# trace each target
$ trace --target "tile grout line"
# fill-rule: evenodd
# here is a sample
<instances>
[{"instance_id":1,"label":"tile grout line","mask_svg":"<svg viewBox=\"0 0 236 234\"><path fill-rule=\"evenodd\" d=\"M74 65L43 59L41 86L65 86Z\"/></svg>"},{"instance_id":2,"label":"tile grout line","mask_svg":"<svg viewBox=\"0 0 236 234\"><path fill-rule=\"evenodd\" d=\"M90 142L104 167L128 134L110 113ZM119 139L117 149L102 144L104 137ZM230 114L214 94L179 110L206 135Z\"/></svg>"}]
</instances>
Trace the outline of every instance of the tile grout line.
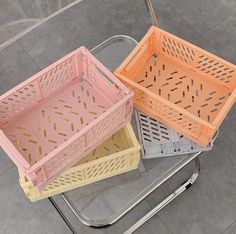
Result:
<instances>
[{"instance_id":1,"label":"tile grout line","mask_svg":"<svg viewBox=\"0 0 236 234\"><path fill-rule=\"evenodd\" d=\"M163 220L160 216L159 214L156 214L165 227L169 230L167 231L170 231L171 234L175 234L174 233L171 229Z\"/></svg>"},{"instance_id":2,"label":"tile grout line","mask_svg":"<svg viewBox=\"0 0 236 234\"><path fill-rule=\"evenodd\" d=\"M202 32L197 29L199 28L193 27L195 26L191 24L180 11L176 10L174 10L176 9L171 6L173 5L169 6L181 17L182 17L182 18L187 24L193 28L195 28L196 31L202 35ZM229 18L233 16L234 14L232 11L231 14L225 18L220 21L222 22L218 23L215 23L212 27L211 32L213 28L214 29L216 26L221 24ZM204 33L203 35L205 35Z\"/></svg>"},{"instance_id":3,"label":"tile grout line","mask_svg":"<svg viewBox=\"0 0 236 234\"><path fill-rule=\"evenodd\" d=\"M29 57L39 70L38 73L41 69L42 71L42 68L40 66L30 54L24 47L20 42L20 41L15 42L18 44Z\"/></svg>"},{"instance_id":4,"label":"tile grout line","mask_svg":"<svg viewBox=\"0 0 236 234\"><path fill-rule=\"evenodd\" d=\"M13 42L16 42L16 45L17 43L30 58L40 71L41 67L39 65L29 53L20 42L21 41L14 40L16 41L14 41L8 45L11 45ZM11 35L11 33L9 29L3 25L3 26L10 35ZM1 45L0 46L0 50L1 52L1 47L4 43ZM12 38L9 40L14 39L14 37ZM16 35L16 38L18 35L20 34ZM24 29L23 33L25 31ZM5 44L7 42L6 40ZM4 48L6 48L5 46Z\"/></svg>"},{"instance_id":5,"label":"tile grout line","mask_svg":"<svg viewBox=\"0 0 236 234\"><path fill-rule=\"evenodd\" d=\"M0 178L2 176L11 169L14 168L15 165L11 165L10 167L1 173L0 174Z\"/></svg>"},{"instance_id":6,"label":"tile grout line","mask_svg":"<svg viewBox=\"0 0 236 234\"><path fill-rule=\"evenodd\" d=\"M198 29L200 28L196 27L193 27L195 26L191 24L184 16L185 15L181 15L179 11L174 9L171 5L172 10L175 10L177 14L181 17L182 17L182 18L190 27L194 28L195 31L199 33L202 37L205 37L206 33L202 33L204 32ZM231 17L233 16L233 12L231 15L222 20L218 23L215 23L208 32L210 32L214 31L214 30L217 26L221 26L221 27L225 26L222 24Z\"/></svg>"},{"instance_id":7,"label":"tile grout line","mask_svg":"<svg viewBox=\"0 0 236 234\"><path fill-rule=\"evenodd\" d=\"M225 234L223 233L229 228L235 224L236 224L236 221L235 219L232 223L227 226L226 227L221 233L221 234ZM236 225L235 226L235 231L236 229Z\"/></svg>"},{"instance_id":8,"label":"tile grout line","mask_svg":"<svg viewBox=\"0 0 236 234\"><path fill-rule=\"evenodd\" d=\"M182 18L182 19L186 24L190 26L190 28L194 29L195 31L201 35L201 37L205 37L205 33L204 35L200 30L199 32L198 28L194 27L190 22L189 23L181 13L180 15L180 12L174 8L173 7L171 4L170 7L172 10L173 11L175 11L178 16ZM190 42L194 44L194 43L190 41Z\"/></svg>"}]
</instances>

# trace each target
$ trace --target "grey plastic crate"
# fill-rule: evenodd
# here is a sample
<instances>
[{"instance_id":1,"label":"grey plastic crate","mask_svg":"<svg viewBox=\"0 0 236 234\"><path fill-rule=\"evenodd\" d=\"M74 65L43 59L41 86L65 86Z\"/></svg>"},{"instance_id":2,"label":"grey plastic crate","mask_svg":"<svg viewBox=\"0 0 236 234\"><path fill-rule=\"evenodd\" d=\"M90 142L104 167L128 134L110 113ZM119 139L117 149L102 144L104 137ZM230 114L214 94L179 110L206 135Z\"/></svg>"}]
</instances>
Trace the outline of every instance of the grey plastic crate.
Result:
<instances>
[{"instance_id":1,"label":"grey plastic crate","mask_svg":"<svg viewBox=\"0 0 236 234\"><path fill-rule=\"evenodd\" d=\"M142 155L144 159L155 158L160 157L173 156L183 154L194 153L202 151L208 151L212 149L213 142L211 143L205 148L200 146L174 131L174 130L170 129L158 121L154 119L139 111L135 111L139 140L142 146Z\"/></svg>"}]
</instances>

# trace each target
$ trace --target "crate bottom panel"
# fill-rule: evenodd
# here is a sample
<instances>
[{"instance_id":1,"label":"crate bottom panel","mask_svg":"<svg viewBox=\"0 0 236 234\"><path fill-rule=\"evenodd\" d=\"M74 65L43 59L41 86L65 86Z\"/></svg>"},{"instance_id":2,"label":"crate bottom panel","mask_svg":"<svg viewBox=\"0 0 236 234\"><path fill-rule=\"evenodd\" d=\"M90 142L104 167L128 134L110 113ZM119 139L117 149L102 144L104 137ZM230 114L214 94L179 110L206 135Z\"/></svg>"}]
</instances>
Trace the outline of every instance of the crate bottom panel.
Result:
<instances>
[{"instance_id":1,"label":"crate bottom panel","mask_svg":"<svg viewBox=\"0 0 236 234\"><path fill-rule=\"evenodd\" d=\"M14 145L30 164L33 165L38 161L46 156L57 147L86 126L113 105L104 95L103 95L85 81L78 80L71 86L61 92L51 99L43 102L35 109L32 112L8 125L4 128L4 132Z\"/></svg>"},{"instance_id":2,"label":"crate bottom panel","mask_svg":"<svg viewBox=\"0 0 236 234\"><path fill-rule=\"evenodd\" d=\"M213 122L215 118L222 108L232 92L228 88L210 82L197 73L188 69L179 66L173 61L160 53L155 53L151 56L150 56L140 69L138 73L133 80L136 83L152 92L153 94L157 94L191 113L200 118L211 123ZM141 96L136 97L137 101L142 103L146 98ZM150 103L146 103L143 105L151 105Z\"/></svg>"},{"instance_id":3,"label":"crate bottom panel","mask_svg":"<svg viewBox=\"0 0 236 234\"><path fill-rule=\"evenodd\" d=\"M202 151L208 151L212 149L213 142L206 147L202 147L186 138L182 135L179 134L175 131L167 127L163 124L158 121L139 111L136 111L135 113L139 134L139 139L141 143L142 147L142 156L144 159L170 156L174 156L182 154L196 153Z\"/></svg>"},{"instance_id":4,"label":"crate bottom panel","mask_svg":"<svg viewBox=\"0 0 236 234\"><path fill-rule=\"evenodd\" d=\"M40 191L38 191L24 175L20 173L20 184L22 188L27 196L31 201L35 201L67 191L104 179L126 172L136 169L138 166L140 155L140 147L138 144L130 124L129 124L114 134L107 140L71 168L69 169L54 181L52 182L45 188Z\"/></svg>"}]
</instances>

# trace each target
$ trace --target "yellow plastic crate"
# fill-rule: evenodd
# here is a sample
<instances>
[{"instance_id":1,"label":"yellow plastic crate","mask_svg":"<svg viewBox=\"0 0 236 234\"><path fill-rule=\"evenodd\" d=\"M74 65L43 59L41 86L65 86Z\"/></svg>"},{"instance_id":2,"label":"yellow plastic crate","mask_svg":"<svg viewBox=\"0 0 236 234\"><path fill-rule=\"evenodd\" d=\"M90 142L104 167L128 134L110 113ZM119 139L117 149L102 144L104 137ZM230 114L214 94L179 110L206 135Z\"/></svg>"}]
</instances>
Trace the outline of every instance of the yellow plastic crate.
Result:
<instances>
[{"instance_id":1,"label":"yellow plastic crate","mask_svg":"<svg viewBox=\"0 0 236 234\"><path fill-rule=\"evenodd\" d=\"M75 165L64 173L54 181L50 183L47 187L43 189L39 192L27 179L23 174L19 172L20 178L20 184L27 197L33 202L39 200L70 190L110 177L132 170L137 168L140 158L140 146L136 138L130 123L129 123L98 147L92 152L86 156Z\"/></svg>"}]
</instances>

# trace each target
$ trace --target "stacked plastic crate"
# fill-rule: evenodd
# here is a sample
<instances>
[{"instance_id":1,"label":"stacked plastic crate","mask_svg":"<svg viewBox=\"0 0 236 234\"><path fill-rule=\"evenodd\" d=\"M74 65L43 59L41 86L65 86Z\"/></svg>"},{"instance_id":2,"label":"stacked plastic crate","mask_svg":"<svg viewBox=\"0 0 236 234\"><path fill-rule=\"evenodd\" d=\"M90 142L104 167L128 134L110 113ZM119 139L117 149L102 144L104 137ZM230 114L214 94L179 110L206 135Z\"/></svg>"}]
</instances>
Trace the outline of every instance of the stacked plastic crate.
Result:
<instances>
[{"instance_id":1,"label":"stacked plastic crate","mask_svg":"<svg viewBox=\"0 0 236 234\"><path fill-rule=\"evenodd\" d=\"M133 94L85 48L81 48L67 55L3 95L0 100L0 140L1 146L19 169L21 186L29 198L33 201L47 197L96 181L137 168L140 155L140 147L136 139L131 126L128 122L130 121L133 108L132 98Z\"/></svg>"},{"instance_id":2,"label":"stacked plastic crate","mask_svg":"<svg viewBox=\"0 0 236 234\"><path fill-rule=\"evenodd\" d=\"M156 27L151 27L145 36L115 72L117 78L102 65L87 49L83 47L69 54L0 97L0 140L1 146L18 167L20 172L20 184L29 198L34 201L72 189L137 168L140 155L140 147L129 122L133 109L133 90L134 94L134 107L138 109L135 113L140 142L142 146L142 155L144 159L183 154L194 153L211 149L214 137L221 123L236 100L236 66L181 39Z\"/></svg>"},{"instance_id":3,"label":"stacked plastic crate","mask_svg":"<svg viewBox=\"0 0 236 234\"><path fill-rule=\"evenodd\" d=\"M149 30L144 37L114 73L123 83L135 93L134 103L134 107L139 110L136 114L138 124L139 136L142 147L143 158L150 158L166 156L198 152L211 149L214 138L221 123L234 103L236 98L236 66L181 39L165 31L153 26Z\"/></svg>"}]
</instances>

